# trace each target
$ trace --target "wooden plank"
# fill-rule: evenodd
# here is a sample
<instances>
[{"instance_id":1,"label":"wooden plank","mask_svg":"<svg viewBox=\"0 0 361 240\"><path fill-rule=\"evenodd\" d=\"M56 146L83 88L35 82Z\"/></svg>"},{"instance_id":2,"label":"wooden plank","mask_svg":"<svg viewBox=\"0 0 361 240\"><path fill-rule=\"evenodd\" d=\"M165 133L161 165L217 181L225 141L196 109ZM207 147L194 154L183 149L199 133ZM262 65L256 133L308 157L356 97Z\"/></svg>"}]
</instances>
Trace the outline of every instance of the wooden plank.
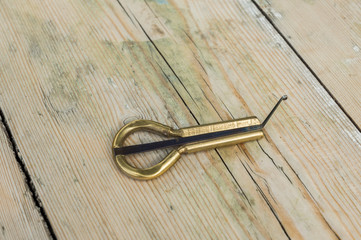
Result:
<instances>
[{"instance_id":1,"label":"wooden plank","mask_svg":"<svg viewBox=\"0 0 361 240\"><path fill-rule=\"evenodd\" d=\"M127 1L119 5L116 1L98 2L24 2L19 0L9 5L2 2L1 28L5 39L0 44L0 51L3 57L1 64L1 93L4 110L16 138L29 170L37 180L36 185L57 236L83 238L108 237L168 239L173 238L197 239L202 238L318 238L332 238L357 236L359 201L352 190L361 185L356 170L360 153L359 133L330 97L251 3L247 1L213 2L149 2ZM171 171L160 178L149 182L134 181L121 175L111 161L110 145L113 136L122 124L140 116L174 126L184 126L251 115L265 116L278 96L286 92L291 99L267 127L267 139L243 145L185 156ZM155 162L159 155L153 153L145 164L139 158L137 164L143 166Z\"/></svg>"},{"instance_id":2,"label":"wooden plank","mask_svg":"<svg viewBox=\"0 0 361 240\"><path fill-rule=\"evenodd\" d=\"M0 239L48 239L46 227L38 210L35 206L29 190L26 185L24 175L20 170L15 158L14 153L10 147L8 139L2 126L1 125L0 134L0 200Z\"/></svg>"},{"instance_id":3,"label":"wooden plank","mask_svg":"<svg viewBox=\"0 0 361 240\"><path fill-rule=\"evenodd\" d=\"M361 3L355 0L347 1L338 0L326 1L303 0L289 1L275 0L271 1L259 0L255 0L272 21L312 69L320 80L358 126L359 130L361 127L361 99L360 82L361 74L359 68L361 61Z\"/></svg>"}]
</instances>

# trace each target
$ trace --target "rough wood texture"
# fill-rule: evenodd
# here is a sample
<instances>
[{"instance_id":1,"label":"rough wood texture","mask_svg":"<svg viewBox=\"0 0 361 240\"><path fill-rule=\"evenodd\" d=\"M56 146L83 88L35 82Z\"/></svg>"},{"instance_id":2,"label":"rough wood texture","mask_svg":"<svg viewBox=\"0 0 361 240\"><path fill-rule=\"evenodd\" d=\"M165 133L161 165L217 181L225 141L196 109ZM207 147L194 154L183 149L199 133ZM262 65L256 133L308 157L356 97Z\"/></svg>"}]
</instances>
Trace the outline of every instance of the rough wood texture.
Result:
<instances>
[{"instance_id":1,"label":"rough wood texture","mask_svg":"<svg viewBox=\"0 0 361 240\"><path fill-rule=\"evenodd\" d=\"M272 21L288 40L316 74L320 80L340 104L359 127L361 129L361 92L360 85L361 73L360 69L361 59L361 2L353 0L333 0L329 1L311 0L297 0L293 1L273 0L256 0Z\"/></svg>"},{"instance_id":2,"label":"rough wood texture","mask_svg":"<svg viewBox=\"0 0 361 240\"><path fill-rule=\"evenodd\" d=\"M56 235L60 238L189 239L302 239L351 239L360 237L360 185L361 134L295 54L251 2L247 1L84 1L58 1L54 2L14 0L10 5L2 0L0 9L1 53L0 91L1 104L27 167L33 178ZM180 127L254 115L263 120L279 96L289 94L289 100L267 126L265 138L257 142L184 156L169 172L157 179L145 182L132 180L121 174L112 161L110 146L115 133L126 122L141 117ZM139 166L146 166L160 159L160 154L149 154L131 159ZM139 142L136 136L131 140Z\"/></svg>"},{"instance_id":3,"label":"rough wood texture","mask_svg":"<svg viewBox=\"0 0 361 240\"><path fill-rule=\"evenodd\" d=\"M33 200L29 191L25 184L25 179L23 174L20 170L15 158L14 153L11 149L2 125L0 128L0 204L0 239L48 239L47 232L39 213L34 204Z\"/></svg>"}]
</instances>

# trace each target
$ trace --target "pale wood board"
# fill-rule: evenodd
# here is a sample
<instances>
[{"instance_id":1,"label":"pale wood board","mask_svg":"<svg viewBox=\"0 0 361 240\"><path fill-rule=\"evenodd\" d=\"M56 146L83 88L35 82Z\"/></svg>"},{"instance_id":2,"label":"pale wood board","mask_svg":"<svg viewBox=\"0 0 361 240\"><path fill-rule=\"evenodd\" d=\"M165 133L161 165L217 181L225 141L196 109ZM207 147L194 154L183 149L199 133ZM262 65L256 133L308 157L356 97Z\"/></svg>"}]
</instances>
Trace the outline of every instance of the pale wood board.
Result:
<instances>
[{"instance_id":1,"label":"pale wood board","mask_svg":"<svg viewBox=\"0 0 361 240\"><path fill-rule=\"evenodd\" d=\"M1 30L3 39L0 43L1 63L1 100L3 109L28 169L35 180L36 188L56 234L60 238L185 239L215 238L240 239L248 238L285 239L289 238L331 239L339 237L346 239L360 236L360 187L360 134L333 100L250 1L177 2L165 1L88 1L27 2L18 0L8 4L1 2ZM264 118L280 95L288 93L290 99L266 127L267 139L238 146L184 156L170 171L158 179L146 182L135 181L122 175L112 161L110 145L114 134L126 122L141 117L180 127L254 115ZM161 157L155 154L144 158L131 159L143 166L154 162Z\"/></svg>"},{"instance_id":2,"label":"pale wood board","mask_svg":"<svg viewBox=\"0 0 361 240\"><path fill-rule=\"evenodd\" d=\"M0 239L12 239L16 240L21 239L49 239L46 227L39 212L34 203L29 190L25 184L25 179L14 156L14 153L10 147L10 144L4 130L3 125L0 128L0 204Z\"/></svg>"},{"instance_id":3,"label":"pale wood board","mask_svg":"<svg viewBox=\"0 0 361 240\"><path fill-rule=\"evenodd\" d=\"M356 0L333 0L329 1L311 0L297 0L293 1L273 0L255 0L259 5L267 14L271 20L298 52L316 74L320 80L359 127L361 129L361 73L360 69L361 61L361 2Z\"/></svg>"}]
</instances>

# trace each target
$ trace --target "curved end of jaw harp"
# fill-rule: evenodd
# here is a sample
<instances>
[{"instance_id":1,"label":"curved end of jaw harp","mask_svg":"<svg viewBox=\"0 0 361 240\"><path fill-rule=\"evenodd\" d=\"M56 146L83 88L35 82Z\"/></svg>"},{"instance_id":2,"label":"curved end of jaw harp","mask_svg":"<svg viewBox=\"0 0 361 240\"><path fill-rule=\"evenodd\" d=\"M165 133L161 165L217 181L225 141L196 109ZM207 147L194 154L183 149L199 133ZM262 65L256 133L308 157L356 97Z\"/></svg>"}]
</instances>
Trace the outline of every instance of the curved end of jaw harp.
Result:
<instances>
[{"instance_id":1,"label":"curved end of jaw harp","mask_svg":"<svg viewBox=\"0 0 361 240\"><path fill-rule=\"evenodd\" d=\"M119 130L114 139L112 147L115 161L122 172L128 176L135 179L146 180L152 179L161 175L177 162L183 153L189 153L231 145L237 144L259 139L264 136L262 130L282 101L287 99L287 95L283 95L279 100L266 118L261 124L257 117L250 117L190 127L175 129L157 122L149 120L136 120L127 124ZM133 167L125 159L126 155L155 150L170 147L175 147L162 161L151 167L143 169ZM128 146L123 146L125 140L128 136L137 131L147 131L173 138L168 140L143 144Z\"/></svg>"}]
</instances>

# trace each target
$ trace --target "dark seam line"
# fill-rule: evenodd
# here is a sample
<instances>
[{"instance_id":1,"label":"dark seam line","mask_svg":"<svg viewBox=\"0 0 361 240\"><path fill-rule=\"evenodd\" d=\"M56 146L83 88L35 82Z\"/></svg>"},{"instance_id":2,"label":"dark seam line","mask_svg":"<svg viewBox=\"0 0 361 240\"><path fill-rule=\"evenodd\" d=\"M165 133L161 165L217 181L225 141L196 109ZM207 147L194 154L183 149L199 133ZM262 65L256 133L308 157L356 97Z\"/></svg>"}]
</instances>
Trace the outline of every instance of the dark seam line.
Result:
<instances>
[{"instance_id":1,"label":"dark seam line","mask_svg":"<svg viewBox=\"0 0 361 240\"><path fill-rule=\"evenodd\" d=\"M258 191L261 195L264 200L279 224L287 238L290 240L291 238L288 233L285 226L283 224L279 218L276 212L271 203L268 199L264 192L263 192L261 188L257 182L253 177L249 170L247 168L241 160L241 163L254 183L255 184ZM246 155L248 158L247 154Z\"/></svg>"},{"instance_id":2,"label":"dark seam line","mask_svg":"<svg viewBox=\"0 0 361 240\"><path fill-rule=\"evenodd\" d=\"M120 2L119 0L116 0L123 10L134 25L136 24L133 22L133 20L128 13L124 7Z\"/></svg>"},{"instance_id":3,"label":"dark seam line","mask_svg":"<svg viewBox=\"0 0 361 240\"><path fill-rule=\"evenodd\" d=\"M192 96L190 94L179 77L175 72L173 68L171 67L169 63L161 52L153 41L142 26L136 17L133 14L133 16L139 25L141 29L153 46L164 61L174 75L178 80L188 94L192 99L193 100ZM198 125L200 125L200 123L195 116L189 107L178 91L176 91L178 95L182 101L185 105L188 110ZM173 88L175 89L175 88L172 83Z\"/></svg>"},{"instance_id":4,"label":"dark seam line","mask_svg":"<svg viewBox=\"0 0 361 240\"><path fill-rule=\"evenodd\" d=\"M243 195L243 196L247 201L250 207L251 205L252 207L252 205L249 199L243 190L240 184L237 180L233 173L232 172L229 168L228 166L221 155L218 149L216 147L215 151L223 163L230 174L235 183L240 190Z\"/></svg>"},{"instance_id":5,"label":"dark seam line","mask_svg":"<svg viewBox=\"0 0 361 240\"><path fill-rule=\"evenodd\" d=\"M0 107L0 115L1 121L4 127L5 132L9 141L9 144L13 152L14 152L15 158L19 166L21 172L24 174L25 180L26 185L30 191L32 199L36 207L40 213L47 230L49 235L51 239L57 239L53 228L48 217L41 201L35 187L30 174L26 167L25 163L22 159L19 154L19 149L17 145L14 137L11 131L7 121L5 117L4 113Z\"/></svg>"},{"instance_id":6,"label":"dark seam line","mask_svg":"<svg viewBox=\"0 0 361 240\"><path fill-rule=\"evenodd\" d=\"M316 74L313 70L300 54L293 46L285 36L276 25L262 8L257 4L255 0L251 0L251 1L266 19L276 31L282 38L299 59L321 85L329 95L335 102L341 110L347 117L361 134L361 129L358 125L353 119L347 112L336 98L321 80Z\"/></svg>"},{"instance_id":7,"label":"dark seam line","mask_svg":"<svg viewBox=\"0 0 361 240\"><path fill-rule=\"evenodd\" d=\"M276 168L277 170L281 171L291 184L293 184L293 183L287 174L284 172L283 167L277 165L274 160L264 149L260 143L259 140L256 140L259 146L262 151L271 161Z\"/></svg>"}]
</instances>

